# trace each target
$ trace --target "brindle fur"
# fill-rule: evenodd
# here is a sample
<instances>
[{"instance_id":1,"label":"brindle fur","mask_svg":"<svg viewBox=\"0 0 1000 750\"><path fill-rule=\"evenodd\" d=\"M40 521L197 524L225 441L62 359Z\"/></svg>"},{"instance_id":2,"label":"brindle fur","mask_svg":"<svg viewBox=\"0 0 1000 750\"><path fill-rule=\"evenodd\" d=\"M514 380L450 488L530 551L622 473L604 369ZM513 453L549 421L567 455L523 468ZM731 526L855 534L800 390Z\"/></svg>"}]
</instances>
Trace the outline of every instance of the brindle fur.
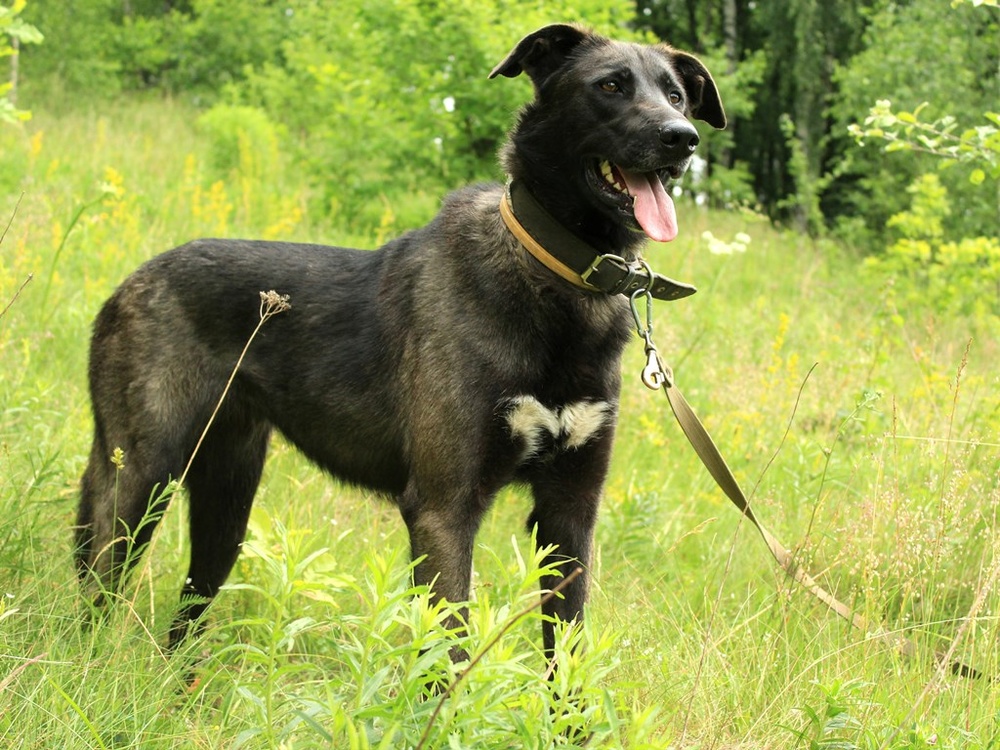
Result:
<instances>
[{"instance_id":1,"label":"brindle fur","mask_svg":"<svg viewBox=\"0 0 1000 750\"><path fill-rule=\"evenodd\" d=\"M331 475L394 498L409 532L416 581L452 602L468 599L474 535L497 491L513 481L529 485L535 504L528 520L539 545L558 545L552 559L565 572L591 563L593 530L611 452L620 388L620 357L631 332L627 299L582 291L542 267L513 237L497 212L503 187L487 183L449 194L434 221L373 251L267 241L200 239L146 262L116 290L95 319L89 373L95 425L93 447L83 480L76 534L78 570L90 590L114 591L148 542L165 503L157 493L181 474L245 343L258 321L259 291L273 290L290 296L291 309L267 321L253 343L185 479L190 501L191 564L169 643L176 646L225 581L238 555L272 431L276 429ZM692 129L685 114L721 127L726 122L715 86L701 62L670 48L615 42L571 25L545 27L522 40L490 76L528 74L536 88L501 154L506 174L522 181L557 220L599 250L634 259L643 239L632 217L597 196L587 171L595 158L677 176L687 165L691 149L677 149L659 134L666 128ZM545 605L546 613L568 622L582 617L588 584L586 574ZM667 89L685 93L682 107L668 102ZM545 649L554 648L553 626L544 624ZM116 447L125 451L121 470L109 460ZM623 90L611 93L600 85L613 78ZM574 427L578 413L592 420L583 428Z\"/></svg>"}]
</instances>

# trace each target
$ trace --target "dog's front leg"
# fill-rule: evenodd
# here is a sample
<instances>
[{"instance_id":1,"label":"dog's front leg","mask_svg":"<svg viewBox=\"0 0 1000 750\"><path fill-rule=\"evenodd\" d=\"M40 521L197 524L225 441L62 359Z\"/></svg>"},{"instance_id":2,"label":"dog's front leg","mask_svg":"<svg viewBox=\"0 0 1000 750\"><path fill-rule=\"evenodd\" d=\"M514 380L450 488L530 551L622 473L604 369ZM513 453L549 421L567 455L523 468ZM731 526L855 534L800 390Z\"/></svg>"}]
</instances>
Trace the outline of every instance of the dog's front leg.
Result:
<instances>
[{"instance_id":1,"label":"dog's front leg","mask_svg":"<svg viewBox=\"0 0 1000 750\"><path fill-rule=\"evenodd\" d=\"M542 612L563 622L574 622L582 619L588 589L594 532L602 488L607 471L611 445L610 433L585 446L562 453L531 482L535 504L528 521L529 530L534 529L538 548L555 545L556 549L543 562L555 566L560 574L543 577L541 583L543 590L551 590L578 567L584 571L557 596L544 603ZM555 640L554 623L548 618L543 624L543 642L547 658L554 656Z\"/></svg>"},{"instance_id":2,"label":"dog's front leg","mask_svg":"<svg viewBox=\"0 0 1000 750\"><path fill-rule=\"evenodd\" d=\"M435 599L458 603L467 601L470 594L472 562L474 540L482 515L482 503L471 493L460 493L447 497L419 492L412 481L401 499L400 508L409 533L412 558L417 561L413 574L415 585L428 585ZM460 617L450 616L444 625L451 629L464 629L467 610L462 609ZM465 661L469 654L457 647L450 650L453 661Z\"/></svg>"}]
</instances>

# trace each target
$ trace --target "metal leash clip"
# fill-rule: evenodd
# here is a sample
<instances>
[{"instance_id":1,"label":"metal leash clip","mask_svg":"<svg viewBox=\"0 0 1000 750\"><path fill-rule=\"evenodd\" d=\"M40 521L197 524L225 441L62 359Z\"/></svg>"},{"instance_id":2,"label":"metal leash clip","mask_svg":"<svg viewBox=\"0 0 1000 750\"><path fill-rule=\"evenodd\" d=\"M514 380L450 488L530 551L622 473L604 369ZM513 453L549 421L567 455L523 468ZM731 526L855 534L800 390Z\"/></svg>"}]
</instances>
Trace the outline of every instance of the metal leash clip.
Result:
<instances>
[{"instance_id":1,"label":"metal leash clip","mask_svg":"<svg viewBox=\"0 0 1000 750\"><path fill-rule=\"evenodd\" d=\"M657 390L668 384L669 380L666 374L660 364L655 347L647 340L646 348L647 358L647 363L641 374L641 378L644 385L652 390Z\"/></svg>"},{"instance_id":2,"label":"metal leash clip","mask_svg":"<svg viewBox=\"0 0 1000 750\"><path fill-rule=\"evenodd\" d=\"M652 340L652 295L649 289L643 288L637 290L630 295L630 301L633 318L637 332L644 341L644 348L647 359L647 363L641 374L641 380L646 387L652 390L657 390L666 385L670 385L670 378L661 365L655 345ZM643 320L638 309L638 299L641 295L645 297L646 308L645 323ZM652 271L645 261L640 261L649 273L652 279Z\"/></svg>"}]
</instances>

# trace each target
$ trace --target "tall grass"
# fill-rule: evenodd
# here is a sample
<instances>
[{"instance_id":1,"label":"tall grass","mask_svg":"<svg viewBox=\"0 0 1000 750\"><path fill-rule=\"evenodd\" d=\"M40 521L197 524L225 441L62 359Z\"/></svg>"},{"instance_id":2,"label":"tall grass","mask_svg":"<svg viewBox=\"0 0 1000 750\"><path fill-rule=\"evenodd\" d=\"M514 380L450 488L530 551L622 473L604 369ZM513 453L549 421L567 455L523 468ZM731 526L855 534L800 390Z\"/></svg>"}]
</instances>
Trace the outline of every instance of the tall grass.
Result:
<instances>
[{"instance_id":1,"label":"tall grass","mask_svg":"<svg viewBox=\"0 0 1000 750\"><path fill-rule=\"evenodd\" d=\"M619 436L601 518L588 624L560 641L563 668L547 681L537 611L517 620L447 700L424 747L555 747L588 742L587 747L816 748L995 748L1000 744L999 683L939 675L933 653L954 643L958 657L991 675L999 674L996 573L1000 495L1000 326L994 316L945 317L863 268L848 250L773 229L750 214L706 212L681 204L682 237L648 252L655 269L700 286L695 298L653 308L656 344L746 487L759 514L813 574L870 620L917 643L917 658L905 658L887 642L853 631L788 581L700 466L659 395L640 387L641 346L628 352ZM251 521L248 543L226 590L210 610L209 627L171 659L161 651L186 564L184 504L176 501L161 525L151 571L101 623L83 628L87 607L77 594L70 549L77 485L89 447L85 349L91 319L114 286L143 259L197 235L263 236L373 246L378 237L358 238L308 219L309 190L277 153L268 157L266 174L251 152L221 170L194 113L174 101L144 101L51 117L39 110L26 131L0 133L0 215L6 223L21 192L25 195L0 248L0 310L0 374L0 739L14 748L284 747L415 748L428 727L443 685L456 674L445 653L458 639L475 655L536 595L540 564L522 527L531 501L518 489L503 492L480 533L468 636L444 633L444 613L409 584L406 534L393 507L332 482L280 440L275 441ZM383 232L397 231L389 204ZM782 444L799 390L802 398Z\"/></svg>"}]
</instances>

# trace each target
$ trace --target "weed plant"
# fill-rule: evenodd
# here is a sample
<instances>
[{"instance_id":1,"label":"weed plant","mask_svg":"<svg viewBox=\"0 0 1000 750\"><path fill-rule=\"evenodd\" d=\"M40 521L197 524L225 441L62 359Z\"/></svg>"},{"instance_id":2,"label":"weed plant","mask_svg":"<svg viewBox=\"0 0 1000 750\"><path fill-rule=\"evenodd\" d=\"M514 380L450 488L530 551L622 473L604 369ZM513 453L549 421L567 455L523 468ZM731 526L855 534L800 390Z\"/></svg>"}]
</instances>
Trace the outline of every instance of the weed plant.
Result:
<instances>
[{"instance_id":1,"label":"weed plant","mask_svg":"<svg viewBox=\"0 0 1000 750\"><path fill-rule=\"evenodd\" d=\"M186 564L185 500L176 497L128 589L101 618L77 595L70 530L91 427L85 379L89 322L113 287L143 259L197 235L265 237L371 246L400 230L390 200L379 229L361 238L308 214L311 195L283 154L280 132L233 133L233 119L201 125L183 104L157 100L122 102L95 112L36 113L25 129L0 131L0 225L18 209L0 247L0 618L0 745L15 748L695 748L995 748L1000 746L1000 682L954 677L935 662L935 652L954 646L956 657L989 675L1000 675L997 578L1000 492L1000 324L988 305L952 305L964 288L951 289L947 310L907 288L907 276L864 271L850 250L774 229L750 213L709 213L681 200L682 237L648 252L653 268L701 287L690 301L655 304L654 340L770 528L818 579L878 627L915 642L916 656L905 658L891 642L853 630L780 574L755 534L714 486L674 423L665 399L638 382L645 361L638 343L626 356L619 436L599 524L591 605L586 626L561 632L558 670L550 679L540 645L537 582L544 573L523 525L531 501L517 488L501 494L479 537L467 635L444 632L444 611L410 583L405 532L392 505L330 481L280 439L274 440L243 554L201 632L169 659L162 650ZM482 658L462 678L446 654L455 644Z\"/></svg>"}]
</instances>

